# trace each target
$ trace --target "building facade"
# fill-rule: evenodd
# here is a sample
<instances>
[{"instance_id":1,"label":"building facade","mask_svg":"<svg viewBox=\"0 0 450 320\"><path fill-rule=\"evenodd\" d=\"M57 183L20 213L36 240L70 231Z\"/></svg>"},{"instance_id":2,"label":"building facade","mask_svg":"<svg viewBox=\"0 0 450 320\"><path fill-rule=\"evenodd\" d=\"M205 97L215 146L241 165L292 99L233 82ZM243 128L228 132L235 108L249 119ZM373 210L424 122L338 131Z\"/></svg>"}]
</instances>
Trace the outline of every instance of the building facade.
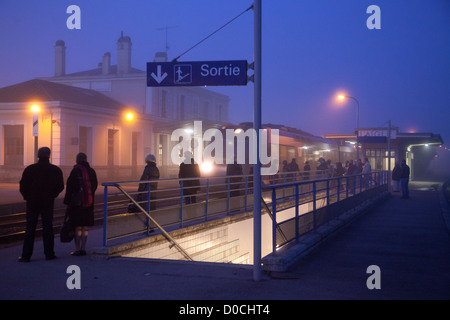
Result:
<instances>
[{"instance_id":1,"label":"building facade","mask_svg":"<svg viewBox=\"0 0 450 320\"><path fill-rule=\"evenodd\" d=\"M66 47L64 41L58 40L55 45L55 71L54 76L40 79L70 86L94 90L120 102L129 109L147 118L151 118L154 124L150 135L144 137L152 147L142 152L153 152L157 158L157 163L163 177L167 178L176 177L178 173L178 166L170 161L170 154L177 141L171 141L171 133L177 129L192 126L194 120L202 120L205 124L204 129L216 128L228 123L229 97L205 88L193 87L173 87L151 88L147 87L147 75L146 71L133 68L131 64L132 48L131 38L122 34L117 42L116 64L112 64L112 56L110 52L105 53L96 68L89 70L66 74ZM167 62L167 52L156 52L153 62Z\"/></svg>"},{"instance_id":2,"label":"building facade","mask_svg":"<svg viewBox=\"0 0 450 320\"><path fill-rule=\"evenodd\" d=\"M363 161L367 157L371 165L371 168L377 170L384 170L393 169L396 163L404 159L411 168L411 179L422 179L426 178L426 170L430 161L434 158L435 152L435 148L443 144L443 140L439 134L427 133L417 133L401 132L398 127L392 127L388 128L384 127L368 128L359 128L358 141L360 153L360 157ZM352 146L356 149L356 134L326 134L325 137L336 142L340 147L347 146Z\"/></svg>"},{"instance_id":3,"label":"building facade","mask_svg":"<svg viewBox=\"0 0 450 320\"><path fill-rule=\"evenodd\" d=\"M151 152L154 146L144 137L152 135L154 122L145 115L134 113L134 119L126 119L126 113L130 111L125 105L94 90L69 86L38 79L35 79L0 89L0 101L1 125L0 138L2 148L0 148L0 166L3 180L19 180L23 167L35 162L37 149L46 145L52 149L51 162L69 172L75 161L76 154L80 152L87 153L89 162L96 168L102 181L112 178L125 177L137 172L144 164L145 152Z\"/></svg>"}]
</instances>

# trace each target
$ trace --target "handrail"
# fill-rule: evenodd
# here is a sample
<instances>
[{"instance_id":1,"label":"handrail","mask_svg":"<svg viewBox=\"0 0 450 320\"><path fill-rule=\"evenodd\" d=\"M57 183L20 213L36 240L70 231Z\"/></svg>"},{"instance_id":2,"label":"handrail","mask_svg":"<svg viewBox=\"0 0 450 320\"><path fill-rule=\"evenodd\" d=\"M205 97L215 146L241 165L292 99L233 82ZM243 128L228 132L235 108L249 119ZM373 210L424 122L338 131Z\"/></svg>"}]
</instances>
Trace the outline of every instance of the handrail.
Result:
<instances>
[{"instance_id":1,"label":"handrail","mask_svg":"<svg viewBox=\"0 0 450 320\"><path fill-rule=\"evenodd\" d=\"M116 183L114 186L118 188L137 208L149 218L162 233L167 240L171 243L171 247L174 246L184 255L187 260L193 261L192 257L167 233L164 228L157 223L149 213L140 206L138 202L134 201L136 200L126 192L120 185Z\"/></svg>"},{"instance_id":2,"label":"handrail","mask_svg":"<svg viewBox=\"0 0 450 320\"><path fill-rule=\"evenodd\" d=\"M194 221L205 221L226 215L231 215L252 210L253 184L253 175L238 175L228 176L218 176L178 179L180 178L145 180L138 180L115 182L103 182L104 189L104 228L103 243L106 247L108 241L127 237L145 232L141 225L135 223L130 218L133 212L129 206L134 207L136 213L144 213L146 222L142 226L145 226L148 232L152 223L166 229L170 227L183 227L185 223L194 223ZM296 179L291 171L263 178L263 200L268 201L263 206L270 209L270 200L267 200L271 186L275 186L280 189L281 198L277 200L279 205L281 199L283 209L293 205L295 195L292 189L300 185L302 198L297 200L305 204L312 195L312 180L299 179L299 173ZM186 201L188 187L183 186L183 182L191 179L200 179L200 185L195 196L197 205L193 206ZM326 201L324 179L318 179L317 198ZM108 229L108 221L115 223L122 220L132 222L125 227ZM312 173L308 176L320 178L322 172ZM146 190L139 191L139 185L147 185ZM113 187L120 192L110 192L107 187ZM158 183L158 188L151 188L151 183ZM277 231L279 235L283 237L283 233ZM268 213L273 215L269 209Z\"/></svg>"},{"instance_id":3,"label":"handrail","mask_svg":"<svg viewBox=\"0 0 450 320\"><path fill-rule=\"evenodd\" d=\"M268 212L269 216L272 220L272 222L274 218L272 213L270 209L264 199L262 197L262 203L267 212ZM281 229L279 225L277 223L276 227L277 231L282 235L283 239L287 242L287 238L284 233Z\"/></svg>"},{"instance_id":4,"label":"handrail","mask_svg":"<svg viewBox=\"0 0 450 320\"><path fill-rule=\"evenodd\" d=\"M272 190L272 196L272 252L276 252L277 248L293 240L298 239L301 234L299 232L299 186L307 184L312 184L312 190L300 194L303 195L312 193L312 200L308 201L313 203L313 210L302 214L312 214L311 225L302 233L317 229L319 225L317 221L318 204L317 201L323 200L322 206L319 202L319 208L324 206L326 207L330 205L332 196L336 196L335 202L339 202L341 193L345 191L345 199L349 198L349 192L351 192L352 196L363 193L376 187L389 184L389 171L373 171L369 173L363 173L309 181L299 181L280 184L266 185L261 188L264 190ZM290 228L295 228L294 236L289 239L283 234L279 234L283 237L283 241L277 242L277 231L281 229L279 225L284 225ZM277 223L277 211L282 211L295 207L295 217ZM290 205L279 210L277 210L277 202L282 202L291 197L295 197L295 205ZM284 188L295 188L295 193L287 196L283 195L278 196L276 191ZM329 217L323 217L324 221L328 221ZM326 195L321 197L320 193ZM330 192L330 188L335 190Z\"/></svg>"}]
</instances>

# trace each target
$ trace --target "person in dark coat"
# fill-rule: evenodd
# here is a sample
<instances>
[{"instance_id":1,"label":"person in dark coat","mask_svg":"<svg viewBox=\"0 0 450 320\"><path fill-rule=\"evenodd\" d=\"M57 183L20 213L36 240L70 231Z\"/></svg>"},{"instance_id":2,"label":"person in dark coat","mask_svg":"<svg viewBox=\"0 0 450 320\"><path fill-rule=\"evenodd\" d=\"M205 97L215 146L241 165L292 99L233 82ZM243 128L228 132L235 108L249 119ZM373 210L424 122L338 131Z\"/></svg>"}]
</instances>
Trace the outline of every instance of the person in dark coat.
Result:
<instances>
[{"instance_id":1,"label":"person in dark coat","mask_svg":"<svg viewBox=\"0 0 450 320\"><path fill-rule=\"evenodd\" d=\"M198 178L194 179L184 180L180 181L180 186L182 183L183 189L183 195L185 199L185 203L188 204L192 203L196 203L196 195L199 190L200 182L199 178L200 176L200 170L198 164L195 164L190 152L185 152L185 161L180 164L178 177L183 179L184 178Z\"/></svg>"},{"instance_id":2,"label":"person in dark coat","mask_svg":"<svg viewBox=\"0 0 450 320\"><path fill-rule=\"evenodd\" d=\"M352 176L356 174L356 167L353 162L353 160L350 160L346 175L348 176ZM354 177L351 177L347 179L348 184L347 187L347 189L353 193L355 182L356 181Z\"/></svg>"},{"instance_id":3,"label":"person in dark coat","mask_svg":"<svg viewBox=\"0 0 450 320\"><path fill-rule=\"evenodd\" d=\"M297 180L295 178L297 174L298 171L299 173L299 167L297 163L295 158L293 158L289 164L288 167L288 171L291 172L291 180L293 181Z\"/></svg>"},{"instance_id":4,"label":"person in dark coat","mask_svg":"<svg viewBox=\"0 0 450 320\"><path fill-rule=\"evenodd\" d=\"M328 167L325 160L323 158L319 158L318 163L319 161L319 166L315 169L317 170L316 174L316 179L319 178L324 178L327 176L326 174L328 170ZM318 178L317 176L318 174L319 176Z\"/></svg>"},{"instance_id":5,"label":"person in dark coat","mask_svg":"<svg viewBox=\"0 0 450 320\"><path fill-rule=\"evenodd\" d=\"M48 147L43 147L38 150L38 162L25 168L20 181L20 192L26 202L26 228L22 254L19 258L19 262L29 262L33 252L35 232L40 213L43 227L43 235L44 251L47 261L56 258L54 251L53 216L54 206L54 200L64 189L64 185L63 174L60 168L50 163L49 159L51 151Z\"/></svg>"},{"instance_id":6,"label":"person in dark coat","mask_svg":"<svg viewBox=\"0 0 450 320\"><path fill-rule=\"evenodd\" d=\"M397 161L392 172L393 187L393 191L396 192L400 192L400 181L402 170L401 166L399 161Z\"/></svg>"},{"instance_id":7,"label":"person in dark coat","mask_svg":"<svg viewBox=\"0 0 450 320\"><path fill-rule=\"evenodd\" d=\"M303 176L303 180L309 180L310 178L310 173L311 169L310 165L308 161L306 161L303 169L304 171Z\"/></svg>"},{"instance_id":8,"label":"person in dark coat","mask_svg":"<svg viewBox=\"0 0 450 320\"><path fill-rule=\"evenodd\" d=\"M85 251L88 233L88 227L94 225L94 205L95 193L98 183L95 170L91 168L87 160L87 156L83 152L76 155L76 164L73 168L67 181L66 192L64 199L64 204L68 205L67 210L70 222L75 228L75 234L74 238L75 246L75 251L71 252L71 255L78 256L82 256L86 255L86 249Z\"/></svg>"},{"instance_id":9,"label":"person in dark coat","mask_svg":"<svg viewBox=\"0 0 450 320\"><path fill-rule=\"evenodd\" d=\"M142 174L140 179L141 181L156 180L160 178L159 170L156 165L156 157L152 154L148 154L145 160L147 164ZM149 183L150 185L150 210L156 210L156 193L158 182L154 181ZM140 192L147 191L148 183L140 183L138 190ZM147 193L143 193L139 195L139 201L147 201Z\"/></svg>"},{"instance_id":10,"label":"person in dark coat","mask_svg":"<svg viewBox=\"0 0 450 320\"><path fill-rule=\"evenodd\" d=\"M336 164L336 168L335 168L333 177L342 177L345 173L345 171L343 167L341 162L337 162Z\"/></svg>"},{"instance_id":11,"label":"person in dark coat","mask_svg":"<svg viewBox=\"0 0 450 320\"><path fill-rule=\"evenodd\" d=\"M240 196L240 190L242 179L242 177L235 177L238 176L242 176L243 172L242 165L237 163L237 159L234 159L234 163L231 164L227 164L226 175L229 176L234 176L227 178L226 184L227 182L227 185L229 180L230 193L230 197Z\"/></svg>"},{"instance_id":12,"label":"person in dark coat","mask_svg":"<svg viewBox=\"0 0 450 320\"><path fill-rule=\"evenodd\" d=\"M401 166L400 185L401 183L402 197L400 198L407 199L409 198L409 190L408 186L410 174L410 169L408 165L406 164L406 160L402 160Z\"/></svg>"}]
</instances>

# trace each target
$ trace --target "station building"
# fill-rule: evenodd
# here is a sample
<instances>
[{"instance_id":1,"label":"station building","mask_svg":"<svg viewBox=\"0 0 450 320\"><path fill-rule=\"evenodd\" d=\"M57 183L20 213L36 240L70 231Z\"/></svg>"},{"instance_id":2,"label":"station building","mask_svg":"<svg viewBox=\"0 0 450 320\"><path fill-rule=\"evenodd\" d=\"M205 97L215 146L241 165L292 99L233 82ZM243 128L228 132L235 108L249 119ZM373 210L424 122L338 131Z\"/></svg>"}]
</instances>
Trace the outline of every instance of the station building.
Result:
<instances>
[{"instance_id":1,"label":"station building","mask_svg":"<svg viewBox=\"0 0 450 320\"><path fill-rule=\"evenodd\" d=\"M360 157L363 161L366 156L371 164L371 168L377 170L389 170L389 158L390 160L390 168L393 169L396 163L404 159L411 168L411 180L420 179L427 179L427 169L436 154L436 147L443 145L443 140L439 134L429 133L419 133L401 132L399 128L392 126L390 129L385 127L367 128L359 128L358 141L360 152ZM325 136L328 140L335 141L339 147L347 147L350 145L356 148L356 134L326 134Z\"/></svg>"},{"instance_id":2,"label":"station building","mask_svg":"<svg viewBox=\"0 0 450 320\"><path fill-rule=\"evenodd\" d=\"M56 41L54 48L54 58L55 64L54 75L50 77L42 77L0 89L0 170L3 181L18 181L24 167L34 162L37 149L43 145L52 148L52 162L68 170L74 163L75 155L79 152L87 153L89 162L98 172L100 180L138 180L145 163L145 155L149 153L155 154L162 177L177 177L178 167L170 162L170 153L176 142L170 139L172 133L175 129L192 126L193 120L201 120L205 122L205 129L222 126L228 123L229 97L205 88L181 87L147 88L147 72L131 66L132 43L130 38L122 33L117 42L116 63L112 63L113 56L108 51L101 58L101 62L93 69L66 74L66 43L61 40ZM167 52L157 52L152 61L167 61ZM38 111L30 111L33 104ZM130 118L125 118L128 112Z\"/></svg>"},{"instance_id":3,"label":"station building","mask_svg":"<svg viewBox=\"0 0 450 320\"><path fill-rule=\"evenodd\" d=\"M0 139L2 146L0 152L2 179L17 181L24 167L36 161L36 151L44 145L52 149L51 162L69 172L75 162L77 152L85 152L88 156L88 160L96 169L100 177L132 175L131 170L144 163L144 152L152 148L150 140L144 138L152 135L154 121L148 116L132 112L123 104L94 90L69 86L38 79L35 79L0 89L0 100L1 126Z\"/></svg>"}]
</instances>

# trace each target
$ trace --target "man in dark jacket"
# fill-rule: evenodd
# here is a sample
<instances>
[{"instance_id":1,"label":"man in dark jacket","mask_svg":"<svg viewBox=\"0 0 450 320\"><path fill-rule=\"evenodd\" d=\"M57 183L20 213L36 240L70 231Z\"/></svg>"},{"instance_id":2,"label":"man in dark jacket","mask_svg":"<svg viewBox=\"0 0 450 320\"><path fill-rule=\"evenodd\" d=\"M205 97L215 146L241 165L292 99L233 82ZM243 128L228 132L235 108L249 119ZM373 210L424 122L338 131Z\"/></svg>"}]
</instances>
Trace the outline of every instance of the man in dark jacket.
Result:
<instances>
[{"instance_id":1,"label":"man in dark jacket","mask_svg":"<svg viewBox=\"0 0 450 320\"><path fill-rule=\"evenodd\" d=\"M50 154L50 148L43 147L38 150L38 162L25 168L20 183L20 192L26 202L26 230L22 253L22 255L19 259L20 262L29 262L33 252L35 233L39 214L41 214L43 229L44 252L47 260L55 259L54 246L53 221L54 200L64 189L64 184L63 175L61 169L49 162Z\"/></svg>"},{"instance_id":2,"label":"man in dark jacket","mask_svg":"<svg viewBox=\"0 0 450 320\"><path fill-rule=\"evenodd\" d=\"M237 163L237 159L235 157L234 162L235 163L229 164L227 164L226 173L227 176L232 176L226 178L226 183L229 184L230 193L230 197L240 196L240 191L242 179L243 178L238 176L242 176L243 172L242 165Z\"/></svg>"},{"instance_id":3,"label":"man in dark jacket","mask_svg":"<svg viewBox=\"0 0 450 320\"><path fill-rule=\"evenodd\" d=\"M183 189L183 195L185 199L185 203L188 204L192 203L196 203L196 195L200 188L200 170L198 164L194 163L194 160L190 152L185 152L185 161L180 164L179 171L179 178L183 179L183 180L180 180L180 186L182 183ZM197 178L195 179L191 179L185 180L183 178Z\"/></svg>"},{"instance_id":4,"label":"man in dark jacket","mask_svg":"<svg viewBox=\"0 0 450 320\"><path fill-rule=\"evenodd\" d=\"M406 164L406 160L402 160L401 166L400 185L401 183L402 197L400 198L408 199L409 197L409 191L408 186L410 173L410 169L408 165Z\"/></svg>"}]
</instances>

